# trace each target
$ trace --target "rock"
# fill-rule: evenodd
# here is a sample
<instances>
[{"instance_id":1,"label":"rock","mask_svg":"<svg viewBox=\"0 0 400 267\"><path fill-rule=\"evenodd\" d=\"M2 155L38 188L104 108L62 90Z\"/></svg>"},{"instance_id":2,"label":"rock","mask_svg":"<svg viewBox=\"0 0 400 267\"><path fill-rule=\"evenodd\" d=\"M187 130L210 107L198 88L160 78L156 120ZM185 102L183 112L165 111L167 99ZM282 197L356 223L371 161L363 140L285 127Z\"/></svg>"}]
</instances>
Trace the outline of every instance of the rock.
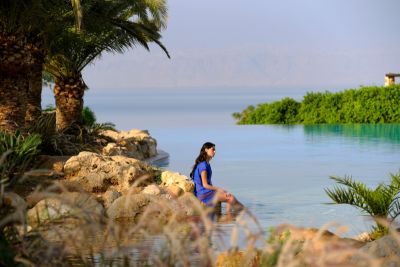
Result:
<instances>
[{"instance_id":1,"label":"rock","mask_svg":"<svg viewBox=\"0 0 400 267\"><path fill-rule=\"evenodd\" d=\"M112 139L115 143L110 143L105 147L103 149L102 153L107 156L120 155L133 158L139 159L141 160L157 156L157 144L156 140L149 135L148 131L144 130L138 130L124 131L118 132L110 130L102 131L102 135L103 135Z\"/></svg>"},{"instance_id":2,"label":"rock","mask_svg":"<svg viewBox=\"0 0 400 267\"><path fill-rule=\"evenodd\" d=\"M59 219L69 218L89 220L100 220L104 214L104 210L101 204L96 201L91 195L82 193L75 192L69 193L70 192L57 195L53 197L49 197L38 202L32 209L28 210L27 215L29 224L34 225L45 222L52 221Z\"/></svg>"},{"instance_id":3,"label":"rock","mask_svg":"<svg viewBox=\"0 0 400 267\"><path fill-rule=\"evenodd\" d=\"M353 238L353 239L363 242L367 242L372 241L370 234L368 232L364 232L354 237Z\"/></svg>"},{"instance_id":4,"label":"rock","mask_svg":"<svg viewBox=\"0 0 400 267\"><path fill-rule=\"evenodd\" d=\"M58 182L58 191L55 191L57 188L56 186L53 191L60 193L67 191L70 192L82 192L82 186L76 181L67 180L63 179L65 180L61 180Z\"/></svg>"},{"instance_id":5,"label":"rock","mask_svg":"<svg viewBox=\"0 0 400 267\"><path fill-rule=\"evenodd\" d=\"M316 239L323 242L337 241L344 242L353 247L359 248L365 244L365 242L360 241L350 238L343 238L327 230L319 229L315 228L299 227L293 225L285 224L280 224L272 233L272 235L277 237L281 240L288 238L294 240L303 242L307 240Z\"/></svg>"},{"instance_id":6,"label":"rock","mask_svg":"<svg viewBox=\"0 0 400 267\"><path fill-rule=\"evenodd\" d=\"M118 141L125 140L135 139L139 140L147 138L151 137L150 136L149 132L147 130L133 129L129 131L118 131L108 130L102 131L102 133L101 134L110 138L118 142Z\"/></svg>"},{"instance_id":7,"label":"rock","mask_svg":"<svg viewBox=\"0 0 400 267\"><path fill-rule=\"evenodd\" d=\"M386 235L379 239L370 242L363 246L360 250L362 253L376 259L377 258L382 258L381 266L396 267L400 267L400 241L399 236L395 237L396 236ZM359 259L354 259L357 261Z\"/></svg>"},{"instance_id":8,"label":"rock","mask_svg":"<svg viewBox=\"0 0 400 267\"><path fill-rule=\"evenodd\" d=\"M184 194L184 190L178 186L174 184L171 185L166 188L169 194L174 197L178 197Z\"/></svg>"},{"instance_id":9,"label":"rock","mask_svg":"<svg viewBox=\"0 0 400 267\"><path fill-rule=\"evenodd\" d=\"M118 144L115 143L108 143L102 150L102 154L108 156L123 155L123 150L127 150L122 147L116 145Z\"/></svg>"},{"instance_id":10,"label":"rock","mask_svg":"<svg viewBox=\"0 0 400 267\"><path fill-rule=\"evenodd\" d=\"M187 177L177 172L165 171L161 173L161 185L168 187L172 185L175 185L179 187L185 192L193 192L194 188L194 184L192 180L191 180Z\"/></svg>"},{"instance_id":11,"label":"rock","mask_svg":"<svg viewBox=\"0 0 400 267\"><path fill-rule=\"evenodd\" d=\"M215 266L217 267L236 266L246 266L253 267L260 266L260 253L257 251L248 252L244 251L230 251L228 252L223 252L217 255Z\"/></svg>"},{"instance_id":12,"label":"rock","mask_svg":"<svg viewBox=\"0 0 400 267\"><path fill-rule=\"evenodd\" d=\"M329 238L338 237L331 232L326 230L320 231L319 229L313 228L309 228L299 227L292 225L286 224L282 224L278 226L277 226L271 234L271 235L275 236L279 238L279 240L283 240L287 238L294 240L303 242L307 240L313 239L317 237L322 238Z\"/></svg>"},{"instance_id":13,"label":"rock","mask_svg":"<svg viewBox=\"0 0 400 267\"><path fill-rule=\"evenodd\" d=\"M122 194L114 190L107 190L102 196L102 198L103 204L105 208L109 208L114 201L120 197L121 197Z\"/></svg>"},{"instance_id":14,"label":"rock","mask_svg":"<svg viewBox=\"0 0 400 267\"><path fill-rule=\"evenodd\" d=\"M64 167L65 179L78 182L82 186L85 191L93 193L100 193L105 192L109 189L115 190L121 193L127 192L134 182L148 184L154 180L155 173L150 166L138 160L121 156L115 156L109 157L90 152L81 152L79 155L72 157L67 161Z\"/></svg>"},{"instance_id":15,"label":"rock","mask_svg":"<svg viewBox=\"0 0 400 267\"><path fill-rule=\"evenodd\" d=\"M26 198L27 206L28 207L30 208L35 206L37 203L43 199L44 199L44 195L40 193L35 191L35 192L30 193Z\"/></svg>"},{"instance_id":16,"label":"rock","mask_svg":"<svg viewBox=\"0 0 400 267\"><path fill-rule=\"evenodd\" d=\"M143 161L152 165L161 166L165 166L169 165L169 154L163 150L157 149L157 154L156 156L144 159Z\"/></svg>"},{"instance_id":17,"label":"rock","mask_svg":"<svg viewBox=\"0 0 400 267\"><path fill-rule=\"evenodd\" d=\"M161 191L159 187L157 185L153 184L146 186L141 193L145 194L154 195L160 195Z\"/></svg>"},{"instance_id":18,"label":"rock","mask_svg":"<svg viewBox=\"0 0 400 267\"><path fill-rule=\"evenodd\" d=\"M269 241L271 249L266 256L268 257L281 250L286 252L279 255L279 265L284 266L314 266L317 258L318 260L318 266L354 266L354 262L352 261L352 257L364 243L350 238L343 238L327 230L312 228L297 227L292 225L284 224L276 227L276 228L271 234L270 241Z\"/></svg>"},{"instance_id":19,"label":"rock","mask_svg":"<svg viewBox=\"0 0 400 267\"><path fill-rule=\"evenodd\" d=\"M155 196L150 195L146 194L132 194L123 196L115 200L107 210L107 214L109 218L114 220L121 221L136 221L138 217L143 211L148 204L152 201L155 200Z\"/></svg>"},{"instance_id":20,"label":"rock","mask_svg":"<svg viewBox=\"0 0 400 267\"><path fill-rule=\"evenodd\" d=\"M25 197L28 207L30 208L34 206L40 201L46 198L51 194L59 194L67 192L84 192L81 185L78 182L74 181L64 180L60 180L56 182L58 183L52 183L47 187L42 188L42 190L36 190Z\"/></svg>"},{"instance_id":21,"label":"rock","mask_svg":"<svg viewBox=\"0 0 400 267\"><path fill-rule=\"evenodd\" d=\"M57 172L63 172L63 169L64 165L70 157L71 156L55 156L45 155L42 155L38 156L38 168L43 169L48 169L53 170Z\"/></svg>"}]
</instances>

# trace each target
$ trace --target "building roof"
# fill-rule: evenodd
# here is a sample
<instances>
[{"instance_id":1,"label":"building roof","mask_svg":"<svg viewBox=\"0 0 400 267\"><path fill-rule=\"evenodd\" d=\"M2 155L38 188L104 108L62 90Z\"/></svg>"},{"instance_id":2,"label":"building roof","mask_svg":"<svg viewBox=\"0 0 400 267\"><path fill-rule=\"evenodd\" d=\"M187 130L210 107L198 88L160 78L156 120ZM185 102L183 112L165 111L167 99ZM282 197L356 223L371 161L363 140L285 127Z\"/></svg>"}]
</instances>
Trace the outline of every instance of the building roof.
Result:
<instances>
[{"instance_id":1,"label":"building roof","mask_svg":"<svg viewBox=\"0 0 400 267\"><path fill-rule=\"evenodd\" d=\"M400 73L389 73L385 74L385 76L392 77L400 77Z\"/></svg>"}]
</instances>

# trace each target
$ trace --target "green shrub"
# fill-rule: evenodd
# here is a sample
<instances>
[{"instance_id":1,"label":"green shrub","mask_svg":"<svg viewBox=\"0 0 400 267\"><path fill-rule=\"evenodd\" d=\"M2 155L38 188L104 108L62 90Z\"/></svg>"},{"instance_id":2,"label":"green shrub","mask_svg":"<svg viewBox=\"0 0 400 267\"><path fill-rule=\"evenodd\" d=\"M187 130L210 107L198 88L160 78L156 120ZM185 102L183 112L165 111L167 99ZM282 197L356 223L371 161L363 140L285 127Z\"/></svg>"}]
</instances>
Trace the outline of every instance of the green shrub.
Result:
<instances>
[{"instance_id":1,"label":"green shrub","mask_svg":"<svg viewBox=\"0 0 400 267\"><path fill-rule=\"evenodd\" d=\"M338 93L324 92L308 92L304 97L302 102L298 103L294 100L289 98L285 98L279 101L258 105L257 108L250 106L240 113L234 113L233 116L237 121L238 124L292 124L296 123L311 124L327 124L350 123L400 123L400 84L387 87L362 87L359 89L349 89Z\"/></svg>"},{"instance_id":2,"label":"green shrub","mask_svg":"<svg viewBox=\"0 0 400 267\"><path fill-rule=\"evenodd\" d=\"M56 132L56 117L55 108L50 105L44 110L42 114L28 130L27 128L27 132L40 135L42 139L42 143L40 148L43 153L51 155L74 155L84 150L97 152L100 146L99 141L103 140L108 141L107 138L101 135L102 131L107 130L115 130L115 125L109 122L103 123L96 123L96 117L93 111L89 107L85 107L82 112L83 123L81 126L75 125L68 127L64 132Z\"/></svg>"},{"instance_id":3,"label":"green shrub","mask_svg":"<svg viewBox=\"0 0 400 267\"><path fill-rule=\"evenodd\" d=\"M268 104L262 104L255 108L252 106L250 106L245 110L241 113L233 113L234 118L238 121L239 124L289 124L296 123L297 119L298 111L300 107L300 103L291 98L283 98L285 99Z\"/></svg>"},{"instance_id":4,"label":"green shrub","mask_svg":"<svg viewBox=\"0 0 400 267\"><path fill-rule=\"evenodd\" d=\"M0 155L2 155L2 160L0 166L0 173L3 183L13 183L15 178L16 177L24 172L34 158L39 152L38 148L41 143L41 139L39 135L36 134L24 136L19 132L12 134L0 132Z\"/></svg>"},{"instance_id":5,"label":"green shrub","mask_svg":"<svg viewBox=\"0 0 400 267\"><path fill-rule=\"evenodd\" d=\"M84 126L93 126L96 122L96 117L93 111L88 107L84 107L82 111L82 121Z\"/></svg>"},{"instance_id":6,"label":"green shrub","mask_svg":"<svg viewBox=\"0 0 400 267\"><path fill-rule=\"evenodd\" d=\"M232 115L238 122L238 124L247 124L249 120L250 121L252 120L249 117L250 113L251 115L255 109L255 107L251 105L244 110L240 113L233 113Z\"/></svg>"},{"instance_id":7,"label":"green shrub","mask_svg":"<svg viewBox=\"0 0 400 267\"><path fill-rule=\"evenodd\" d=\"M90 126L88 127L94 126L97 120L94 112L87 106L85 106L82 110L82 124L85 126ZM50 112L54 112L56 109L53 105L49 104L43 110L43 112L50 113Z\"/></svg>"}]
</instances>

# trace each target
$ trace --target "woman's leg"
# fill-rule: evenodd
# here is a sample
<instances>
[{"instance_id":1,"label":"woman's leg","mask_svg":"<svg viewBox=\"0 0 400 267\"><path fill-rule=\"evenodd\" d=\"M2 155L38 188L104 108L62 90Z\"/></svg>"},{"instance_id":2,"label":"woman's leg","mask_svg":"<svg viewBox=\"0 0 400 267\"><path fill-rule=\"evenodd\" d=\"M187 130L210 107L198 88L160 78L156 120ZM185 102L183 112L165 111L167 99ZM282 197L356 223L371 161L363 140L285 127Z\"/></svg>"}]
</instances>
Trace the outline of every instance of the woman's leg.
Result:
<instances>
[{"instance_id":1,"label":"woman's leg","mask_svg":"<svg viewBox=\"0 0 400 267\"><path fill-rule=\"evenodd\" d=\"M236 199L233 195L225 191L217 193L217 197L218 201L222 202L226 202L227 204L226 208L227 214L230 214L231 210L232 206L236 212L244 208L243 204Z\"/></svg>"}]
</instances>

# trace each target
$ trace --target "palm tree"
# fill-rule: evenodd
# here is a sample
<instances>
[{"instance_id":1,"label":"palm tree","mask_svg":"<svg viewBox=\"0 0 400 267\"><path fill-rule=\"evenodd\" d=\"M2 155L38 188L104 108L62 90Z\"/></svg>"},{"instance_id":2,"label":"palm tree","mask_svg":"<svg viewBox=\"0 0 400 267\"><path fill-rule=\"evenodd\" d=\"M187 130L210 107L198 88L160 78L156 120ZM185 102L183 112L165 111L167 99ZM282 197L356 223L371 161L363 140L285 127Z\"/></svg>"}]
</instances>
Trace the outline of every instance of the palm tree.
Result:
<instances>
[{"instance_id":1,"label":"palm tree","mask_svg":"<svg viewBox=\"0 0 400 267\"><path fill-rule=\"evenodd\" d=\"M25 108L26 97L25 93L28 89L29 85L27 77L30 70L34 63L30 38L34 34L39 30L34 25L30 30L28 20L33 17L29 15L30 11L37 13L38 8L33 1L18 1L6 0L0 2L0 130L13 132L24 124Z\"/></svg>"},{"instance_id":2,"label":"palm tree","mask_svg":"<svg viewBox=\"0 0 400 267\"><path fill-rule=\"evenodd\" d=\"M52 41L57 39L59 35L63 33L66 29L66 26L73 18L75 22L74 26L76 31L79 31L81 27L82 12L81 7L80 0L72 0L71 4L62 1L54 5L54 3L50 3L51 7L52 11L50 15L51 19L44 30L41 34L45 38L41 38L46 42L41 43L41 47L37 44L33 52L37 63L31 69L29 75L29 85L26 97L25 127L30 128L39 118L42 113L41 104L42 87L43 85L42 81L43 65L47 51L51 45ZM47 14L49 14L50 7L47 7Z\"/></svg>"},{"instance_id":3,"label":"palm tree","mask_svg":"<svg viewBox=\"0 0 400 267\"><path fill-rule=\"evenodd\" d=\"M400 173L394 175L391 174L391 181L389 185L381 183L374 189L369 188L361 182L353 181L351 177L337 178L339 177L330 177L332 179L346 188L336 186L332 189L325 189L325 191L330 198L334 201L334 204L348 204L360 209L365 213L373 217L388 220L391 224L400 214L400 204L399 200L400 182ZM378 221L376 226L373 228L372 237L377 237L388 232L388 228Z\"/></svg>"},{"instance_id":4,"label":"palm tree","mask_svg":"<svg viewBox=\"0 0 400 267\"><path fill-rule=\"evenodd\" d=\"M104 52L122 52L128 48L140 45L149 50L148 42L156 42L163 50L169 56L167 51L160 41L161 36L159 32L165 27L166 15L166 6L164 0L143 0L137 1L127 0L125 1L95 1L82 3L82 30L78 31L66 31L58 37L57 41L53 42L46 59L45 67L46 71L54 76L55 83L54 92L56 103L56 127L60 133L75 124L80 125L83 105L83 98L84 92L87 87L81 75L82 70Z\"/></svg>"},{"instance_id":5,"label":"palm tree","mask_svg":"<svg viewBox=\"0 0 400 267\"><path fill-rule=\"evenodd\" d=\"M35 47L34 46L32 52L34 63L31 67L28 73L28 85L25 102L26 100L25 122L24 126L29 127L38 119L41 114L41 105L42 83L42 75L45 53L42 46L39 41Z\"/></svg>"},{"instance_id":6,"label":"palm tree","mask_svg":"<svg viewBox=\"0 0 400 267\"><path fill-rule=\"evenodd\" d=\"M72 5L62 1L30 0L0 0L0 130L8 132L14 132L18 129L24 127L25 121L25 117L28 123L33 120L40 112L41 79L45 54L46 43L51 39L49 33L56 35L58 22L63 19L64 15L71 11L74 14L79 14L79 0L73 0ZM74 6L75 13L72 11Z\"/></svg>"}]
</instances>

